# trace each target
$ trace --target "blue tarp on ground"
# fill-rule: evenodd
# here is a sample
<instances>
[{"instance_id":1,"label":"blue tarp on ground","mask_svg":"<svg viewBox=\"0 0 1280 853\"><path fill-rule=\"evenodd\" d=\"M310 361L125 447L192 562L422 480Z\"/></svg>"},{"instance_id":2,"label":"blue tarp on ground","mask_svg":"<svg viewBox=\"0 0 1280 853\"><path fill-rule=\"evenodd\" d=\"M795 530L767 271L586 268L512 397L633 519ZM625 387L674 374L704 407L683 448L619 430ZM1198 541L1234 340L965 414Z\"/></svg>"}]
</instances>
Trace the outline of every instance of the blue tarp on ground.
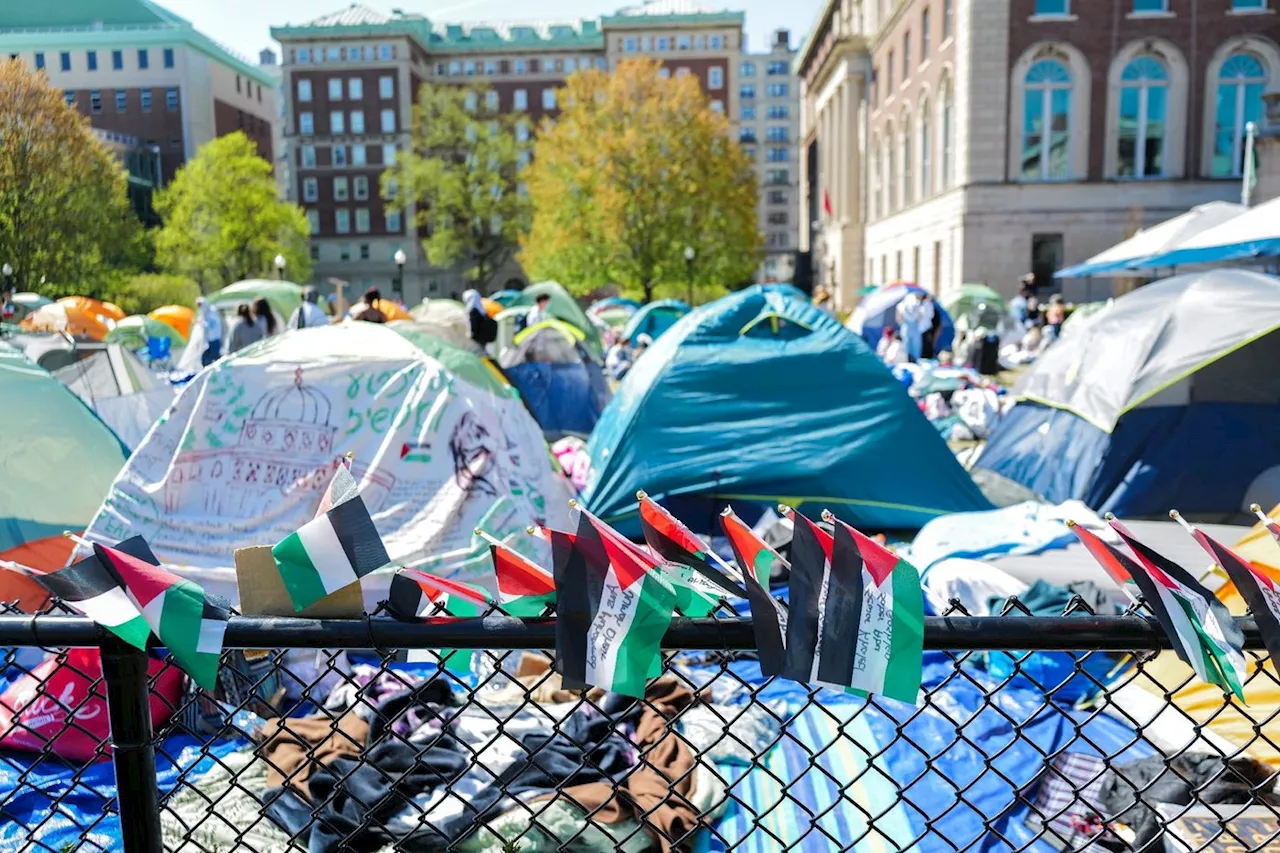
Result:
<instances>
[{"instance_id":1,"label":"blue tarp on ground","mask_svg":"<svg viewBox=\"0 0 1280 853\"><path fill-rule=\"evenodd\" d=\"M635 344L635 338L642 334L646 334L655 341L691 310L689 305L682 300L666 299L649 303L636 310L623 330L622 339Z\"/></svg>"},{"instance_id":2,"label":"blue tarp on ground","mask_svg":"<svg viewBox=\"0 0 1280 853\"><path fill-rule=\"evenodd\" d=\"M600 419L587 447L593 466L583 500L595 512L615 522L627 534L637 534L635 492L642 488L658 500L700 498L720 509L725 501L768 504L784 501L815 514L827 507L852 523L872 529L915 529L939 514L990 508L988 503L901 386L861 339L809 303L751 287L694 310L639 358Z\"/></svg>"}]
</instances>

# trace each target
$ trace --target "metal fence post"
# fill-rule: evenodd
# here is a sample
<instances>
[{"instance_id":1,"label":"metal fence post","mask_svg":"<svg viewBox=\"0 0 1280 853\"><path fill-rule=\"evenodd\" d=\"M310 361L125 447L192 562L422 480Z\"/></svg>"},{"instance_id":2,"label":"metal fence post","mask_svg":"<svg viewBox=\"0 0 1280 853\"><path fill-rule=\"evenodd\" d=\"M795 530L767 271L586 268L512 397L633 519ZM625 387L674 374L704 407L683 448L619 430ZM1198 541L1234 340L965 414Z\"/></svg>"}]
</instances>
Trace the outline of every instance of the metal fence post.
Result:
<instances>
[{"instance_id":1,"label":"metal fence post","mask_svg":"<svg viewBox=\"0 0 1280 853\"><path fill-rule=\"evenodd\" d=\"M150 706L149 659L148 654L112 639L101 648L102 669L105 677L123 853L163 853L159 807L159 797Z\"/></svg>"}]
</instances>

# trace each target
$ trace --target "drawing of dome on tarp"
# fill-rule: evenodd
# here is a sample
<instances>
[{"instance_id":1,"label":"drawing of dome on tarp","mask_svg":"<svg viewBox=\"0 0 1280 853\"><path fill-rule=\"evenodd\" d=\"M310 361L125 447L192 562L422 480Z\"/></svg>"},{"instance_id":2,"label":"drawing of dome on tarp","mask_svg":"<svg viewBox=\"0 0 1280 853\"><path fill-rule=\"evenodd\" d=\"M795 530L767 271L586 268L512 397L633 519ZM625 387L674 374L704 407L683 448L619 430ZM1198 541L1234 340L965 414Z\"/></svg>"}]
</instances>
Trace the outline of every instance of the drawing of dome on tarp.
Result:
<instances>
[{"instance_id":1,"label":"drawing of dome on tarp","mask_svg":"<svg viewBox=\"0 0 1280 853\"><path fill-rule=\"evenodd\" d=\"M154 428L119 475L88 533L103 542L141 533L164 562L217 592L235 598L233 555L237 548L274 544L309 520L344 453L354 453L352 470L393 560L429 560L432 571L478 581L490 577L486 547L473 533L477 525L503 536L535 523L568 524L570 486L554 469L540 429L501 374L482 358L407 327L356 323L293 330L235 353L200 373L181 394L167 418Z\"/></svg>"}]
</instances>

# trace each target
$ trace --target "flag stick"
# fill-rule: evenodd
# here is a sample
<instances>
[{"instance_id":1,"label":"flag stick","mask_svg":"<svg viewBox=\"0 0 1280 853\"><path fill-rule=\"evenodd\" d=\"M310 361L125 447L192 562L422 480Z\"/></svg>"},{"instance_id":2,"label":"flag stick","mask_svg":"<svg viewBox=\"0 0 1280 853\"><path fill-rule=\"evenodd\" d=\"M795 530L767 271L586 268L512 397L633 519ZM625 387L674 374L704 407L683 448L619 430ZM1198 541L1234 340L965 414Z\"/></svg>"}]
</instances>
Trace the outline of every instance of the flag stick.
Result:
<instances>
[{"instance_id":1,"label":"flag stick","mask_svg":"<svg viewBox=\"0 0 1280 853\"><path fill-rule=\"evenodd\" d=\"M502 547L506 547L504 543L492 536L482 529L476 526L474 533L492 546Z\"/></svg>"},{"instance_id":2,"label":"flag stick","mask_svg":"<svg viewBox=\"0 0 1280 853\"><path fill-rule=\"evenodd\" d=\"M6 569L27 577L33 578L45 575L47 573L13 561L5 560L0 560L0 568Z\"/></svg>"},{"instance_id":3,"label":"flag stick","mask_svg":"<svg viewBox=\"0 0 1280 853\"><path fill-rule=\"evenodd\" d=\"M1173 520L1179 523L1186 532L1194 537L1197 530L1182 517L1178 511L1175 509L1169 511L1169 517ZM1196 579L1200 582L1202 582L1211 575L1218 575L1225 578L1229 581L1230 579L1226 572L1215 563L1207 570Z\"/></svg>"},{"instance_id":4,"label":"flag stick","mask_svg":"<svg viewBox=\"0 0 1280 853\"><path fill-rule=\"evenodd\" d=\"M767 544L764 540L757 536L756 538L765 549L775 557L780 560L785 564L789 565L789 563L778 551ZM728 517L732 516L736 518L735 514L730 506L726 506L721 513L721 517ZM738 519L745 527L745 523Z\"/></svg>"},{"instance_id":5,"label":"flag stick","mask_svg":"<svg viewBox=\"0 0 1280 853\"><path fill-rule=\"evenodd\" d=\"M699 539L699 544L705 545L705 551L717 564L723 573L740 585L745 582L739 570L725 561L706 543ZM659 509L678 523L682 523L671 513L659 505ZM637 494L637 499L643 501L649 496L641 489Z\"/></svg>"},{"instance_id":6,"label":"flag stick","mask_svg":"<svg viewBox=\"0 0 1280 853\"><path fill-rule=\"evenodd\" d=\"M1250 507L1250 511L1254 513L1257 518L1265 525L1272 523L1272 519L1265 513L1260 505L1254 502Z\"/></svg>"},{"instance_id":7,"label":"flag stick","mask_svg":"<svg viewBox=\"0 0 1280 853\"><path fill-rule=\"evenodd\" d=\"M92 550L94 544L81 536L71 531L64 531L63 536L72 541L78 546Z\"/></svg>"}]
</instances>

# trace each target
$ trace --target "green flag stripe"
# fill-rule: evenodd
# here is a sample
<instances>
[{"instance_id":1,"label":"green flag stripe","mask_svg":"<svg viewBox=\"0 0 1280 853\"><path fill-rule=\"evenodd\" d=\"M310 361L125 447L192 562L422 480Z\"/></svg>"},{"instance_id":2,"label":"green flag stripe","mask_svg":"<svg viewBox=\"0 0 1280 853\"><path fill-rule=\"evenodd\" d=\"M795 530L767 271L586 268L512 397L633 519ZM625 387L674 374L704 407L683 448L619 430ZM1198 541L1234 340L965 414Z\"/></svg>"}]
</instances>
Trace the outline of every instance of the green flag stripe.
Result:
<instances>
[{"instance_id":1,"label":"green flag stripe","mask_svg":"<svg viewBox=\"0 0 1280 853\"><path fill-rule=\"evenodd\" d=\"M916 702L922 679L923 612L923 599L917 571L912 565L899 559L891 574L891 586L893 598L893 631L890 643L889 658L885 674L884 695L912 704Z\"/></svg>"},{"instance_id":2,"label":"green flag stripe","mask_svg":"<svg viewBox=\"0 0 1280 853\"><path fill-rule=\"evenodd\" d=\"M275 546L271 551L279 569L281 579L296 609L301 610L310 604L325 598L328 593L320 576L316 571L300 536L295 531Z\"/></svg>"},{"instance_id":3,"label":"green flag stripe","mask_svg":"<svg viewBox=\"0 0 1280 853\"><path fill-rule=\"evenodd\" d=\"M1229 658L1221 647L1220 641L1207 633L1192 604L1176 593L1174 597L1187 617L1196 634L1196 644L1203 661L1205 670L1212 681L1229 690L1243 699L1242 687Z\"/></svg>"},{"instance_id":4,"label":"green flag stripe","mask_svg":"<svg viewBox=\"0 0 1280 853\"><path fill-rule=\"evenodd\" d=\"M197 653L202 620L204 596L202 589L190 581L183 580L165 591L158 633L162 641L188 674L203 688L212 690L216 688L219 655Z\"/></svg>"},{"instance_id":5,"label":"green flag stripe","mask_svg":"<svg viewBox=\"0 0 1280 853\"><path fill-rule=\"evenodd\" d=\"M669 624L676 599L676 592L654 572L646 572L638 590L639 594L632 604L632 612L623 634L616 638L612 676L607 684L596 685L624 695L643 697L655 659L660 659L661 641Z\"/></svg>"}]
</instances>

